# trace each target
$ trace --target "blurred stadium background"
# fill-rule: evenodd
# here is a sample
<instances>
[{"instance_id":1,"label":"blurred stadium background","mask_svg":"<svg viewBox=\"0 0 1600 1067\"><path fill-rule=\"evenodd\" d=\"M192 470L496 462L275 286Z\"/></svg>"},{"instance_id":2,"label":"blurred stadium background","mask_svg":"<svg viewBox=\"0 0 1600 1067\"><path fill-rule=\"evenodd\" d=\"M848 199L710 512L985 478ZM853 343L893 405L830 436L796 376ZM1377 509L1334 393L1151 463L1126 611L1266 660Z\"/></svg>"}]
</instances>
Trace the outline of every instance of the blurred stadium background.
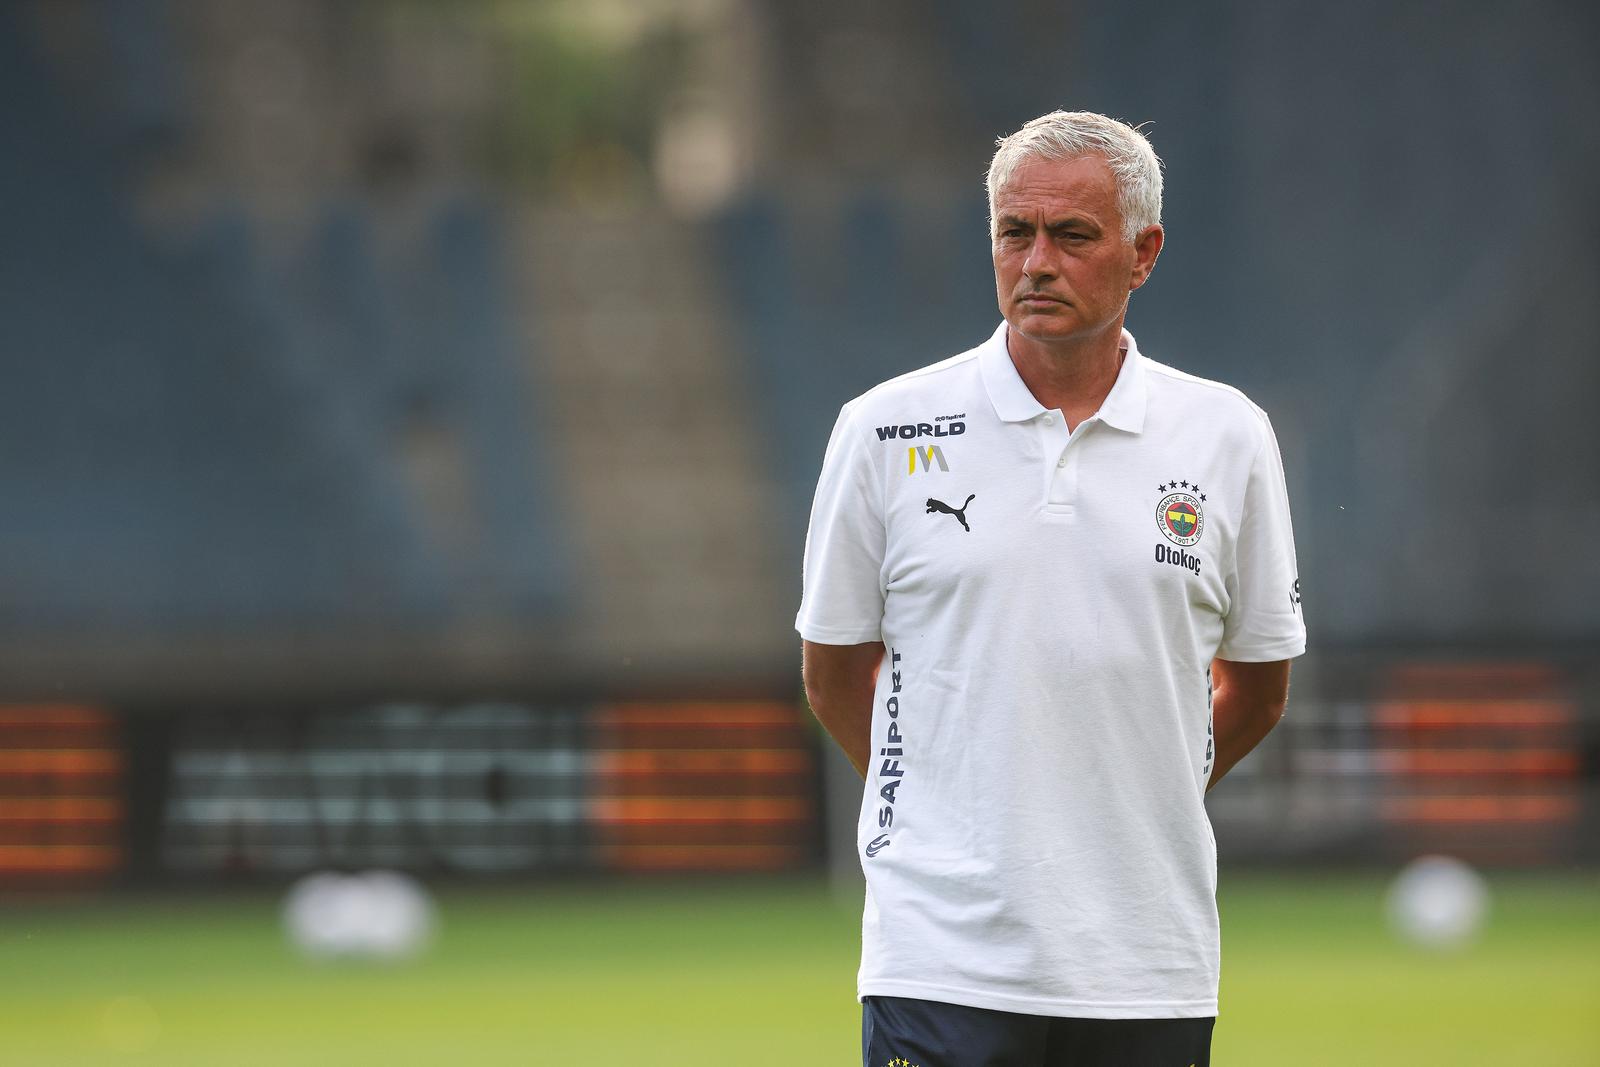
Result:
<instances>
[{"instance_id":1,"label":"blurred stadium background","mask_svg":"<svg viewBox=\"0 0 1600 1067\"><path fill-rule=\"evenodd\" d=\"M856 1052L853 782L805 715L792 622L809 494L837 405L878 380L976 344L994 325L981 178L994 136L1063 104L1145 122L1168 167L1168 249L1129 322L1153 357L1239 385L1272 413L1289 469L1311 641L1283 727L1210 798L1223 864L1225 958L1220 1064L1600 1064L1600 256L1600 9L1582 2L1105 4L734 0L272 0L12 0L0 7L0 433L0 1064L850 1063ZM435 891L438 927L426 951L402 963L307 960L282 935L282 892L308 871L409 871ZM1450 853L1486 871L1494 901L1482 936L1449 953L1402 944L1383 924L1383 888L1398 865L1422 853Z\"/></svg>"}]
</instances>

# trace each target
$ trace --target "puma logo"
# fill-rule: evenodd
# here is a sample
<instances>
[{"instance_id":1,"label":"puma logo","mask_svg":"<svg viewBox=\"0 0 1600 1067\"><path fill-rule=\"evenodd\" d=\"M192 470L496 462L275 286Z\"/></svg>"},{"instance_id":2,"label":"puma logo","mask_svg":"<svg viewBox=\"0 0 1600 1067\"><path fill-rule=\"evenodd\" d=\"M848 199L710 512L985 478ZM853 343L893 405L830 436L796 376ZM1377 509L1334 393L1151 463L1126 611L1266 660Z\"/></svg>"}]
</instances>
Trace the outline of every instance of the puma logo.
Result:
<instances>
[{"instance_id":1,"label":"puma logo","mask_svg":"<svg viewBox=\"0 0 1600 1067\"><path fill-rule=\"evenodd\" d=\"M926 514L943 513L954 516L966 532L972 532L965 515L967 508L976 495L971 493L960 508L955 508L935 498L929 498L926 503Z\"/></svg>"}]
</instances>

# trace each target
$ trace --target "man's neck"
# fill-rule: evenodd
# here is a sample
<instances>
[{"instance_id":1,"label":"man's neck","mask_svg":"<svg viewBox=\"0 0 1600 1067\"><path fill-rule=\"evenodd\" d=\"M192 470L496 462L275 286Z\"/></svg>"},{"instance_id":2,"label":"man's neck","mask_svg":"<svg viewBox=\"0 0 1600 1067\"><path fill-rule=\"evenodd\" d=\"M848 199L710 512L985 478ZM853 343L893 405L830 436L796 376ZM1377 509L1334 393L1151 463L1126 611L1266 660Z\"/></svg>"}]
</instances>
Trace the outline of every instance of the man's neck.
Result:
<instances>
[{"instance_id":1,"label":"man's neck","mask_svg":"<svg viewBox=\"0 0 1600 1067\"><path fill-rule=\"evenodd\" d=\"M1006 338L1008 354L1024 384L1044 408L1060 410L1070 430L1097 412L1116 382L1122 364L1121 319L1108 330L1091 338L1049 343L1027 338L1008 328Z\"/></svg>"}]
</instances>

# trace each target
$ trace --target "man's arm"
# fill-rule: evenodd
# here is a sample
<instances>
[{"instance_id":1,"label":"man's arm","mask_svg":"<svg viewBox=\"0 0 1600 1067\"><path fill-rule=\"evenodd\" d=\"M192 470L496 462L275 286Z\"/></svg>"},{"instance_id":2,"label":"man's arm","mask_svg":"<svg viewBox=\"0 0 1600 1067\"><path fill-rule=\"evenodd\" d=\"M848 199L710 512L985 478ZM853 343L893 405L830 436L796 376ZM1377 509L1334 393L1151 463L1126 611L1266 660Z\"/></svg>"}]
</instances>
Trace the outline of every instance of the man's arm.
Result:
<instances>
[{"instance_id":1,"label":"man's arm","mask_svg":"<svg viewBox=\"0 0 1600 1067\"><path fill-rule=\"evenodd\" d=\"M802 676L807 697L815 716L841 748L858 773L865 777L871 749L871 719L877 673L884 655L884 646L880 641L851 645L830 645L803 640Z\"/></svg>"},{"instance_id":2,"label":"man's arm","mask_svg":"<svg viewBox=\"0 0 1600 1067\"><path fill-rule=\"evenodd\" d=\"M1208 790L1263 740L1281 718L1287 701L1291 661L1256 662L1236 662L1217 658L1212 665L1212 713L1215 756Z\"/></svg>"}]
</instances>

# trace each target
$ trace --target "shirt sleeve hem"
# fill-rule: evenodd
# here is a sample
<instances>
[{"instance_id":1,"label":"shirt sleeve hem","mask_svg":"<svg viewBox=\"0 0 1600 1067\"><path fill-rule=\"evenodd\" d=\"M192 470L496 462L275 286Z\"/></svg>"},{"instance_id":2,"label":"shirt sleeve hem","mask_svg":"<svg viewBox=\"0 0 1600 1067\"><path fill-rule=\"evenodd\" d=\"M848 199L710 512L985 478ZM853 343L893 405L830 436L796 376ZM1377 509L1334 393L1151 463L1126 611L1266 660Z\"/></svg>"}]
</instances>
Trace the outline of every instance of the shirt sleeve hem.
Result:
<instances>
[{"instance_id":1,"label":"shirt sleeve hem","mask_svg":"<svg viewBox=\"0 0 1600 1067\"><path fill-rule=\"evenodd\" d=\"M1248 645L1244 646L1219 647L1215 657L1235 662L1255 663L1262 662L1272 662L1296 658L1306 652L1306 642L1303 637L1273 643Z\"/></svg>"},{"instance_id":2,"label":"shirt sleeve hem","mask_svg":"<svg viewBox=\"0 0 1600 1067\"><path fill-rule=\"evenodd\" d=\"M806 622L797 622L795 627L800 636L805 640L821 644L846 645L858 644L882 640L881 625L875 624L870 626L854 627L828 627Z\"/></svg>"}]
</instances>

